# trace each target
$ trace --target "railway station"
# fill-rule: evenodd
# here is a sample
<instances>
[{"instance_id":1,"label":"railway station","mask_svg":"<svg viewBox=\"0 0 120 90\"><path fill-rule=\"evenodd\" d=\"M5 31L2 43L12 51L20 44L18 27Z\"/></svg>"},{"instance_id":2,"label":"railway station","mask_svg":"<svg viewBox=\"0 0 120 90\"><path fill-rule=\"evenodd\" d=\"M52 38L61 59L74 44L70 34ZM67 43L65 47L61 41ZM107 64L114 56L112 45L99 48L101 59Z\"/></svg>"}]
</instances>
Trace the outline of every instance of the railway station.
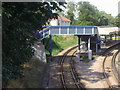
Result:
<instances>
[{"instance_id":1,"label":"railway station","mask_svg":"<svg viewBox=\"0 0 120 90\"><path fill-rule=\"evenodd\" d=\"M89 43L89 46L86 44L87 45L89 50L91 49L96 52L98 51L99 48L100 50L100 39L97 26L48 26L44 28L47 28L42 31L44 32L40 32L40 39L42 39L46 37L48 35L50 35L50 39L52 42L52 35L74 35L78 36L78 51L80 51L81 40L87 42L85 43ZM50 48L52 51L52 43L50 43ZM95 49L90 46L91 43L95 48ZM90 41L94 41L94 43L92 42ZM49 52L52 53L52 52L53 51Z\"/></svg>"},{"instance_id":2,"label":"railway station","mask_svg":"<svg viewBox=\"0 0 120 90\"><path fill-rule=\"evenodd\" d=\"M83 76L82 73L78 73L79 70L83 69L81 68L87 68L85 67L90 65L88 63L82 63L80 55L81 56L82 56L81 54L82 48L86 48L85 52L86 51L88 59L92 61L90 62L94 62L94 60L92 60L92 54L99 55L100 52L102 56L100 58L104 61L99 60L99 57L94 67L98 68L96 66L100 67L100 63L102 64L103 62L103 69L104 71L98 70L100 71L99 73L94 71L95 72L90 72L92 71L88 69L88 73L89 72L93 73L93 76L97 73L99 77L103 78L102 77L101 74L105 75L105 78L108 79L108 75L105 74L109 72L111 72L112 73L108 74L112 76L110 78L114 77L114 73L111 70L112 67L109 66L108 63L114 63L113 67L117 66L116 65L116 59L118 63L118 61L115 57L118 57L120 42L116 40L117 37L115 36L118 31L119 31L118 27L109 27L87 26L45 26L42 28L44 28L40 33L40 40L44 39L45 38L49 35L50 35L50 42L48 43L50 46L50 55L52 58L52 35L73 35L77 36L78 40L78 44L77 45L70 48L64 52L63 56L59 59L58 57L54 58L57 63L59 64L56 64L56 62L53 64L51 73L60 73L61 71L60 78L57 77L59 76L55 74L58 79L56 80L52 79L57 82L61 81L63 85L63 88L73 88L77 86L77 89L78 88L82 88L85 86L82 84L86 81L84 79L80 82L84 82L83 83L75 84L71 84L70 83L69 81L66 81L65 78L68 78L74 77L74 82L75 83L78 83L79 79L77 76L83 77L85 77L85 75L84 75L86 71L83 70L79 72L81 72L83 71ZM111 39L110 34L113 34L115 38L114 42L109 42L112 43L112 46L107 49L103 52L102 49L106 46L109 41ZM120 87L115 85L120 85L117 83L110 80L112 79L108 80L107 82L110 88L117 88ZM70 68L72 68L72 71L70 71L71 72L73 72L73 76L69 76L69 70L67 65L70 65ZM86 78L90 77L88 78L92 79L95 78L99 79L98 77L92 77L87 73L85 74L87 75ZM69 55L71 56L77 56L73 59L66 55L70 52L74 53L72 54ZM60 64L60 72L56 72L57 70L59 71L59 69L57 69L57 65L58 67ZM114 57L113 61L114 62L109 61L110 58L112 58L112 56ZM54 88L59 86L59 84L55 84L56 86L53 85ZM117 69L113 69L118 72L119 72L118 69L118 67L116 67ZM110 54L112 53L113 54L108 57L106 56ZM75 63L71 65L70 62L74 62ZM114 83L112 84L114 85L110 85L110 82ZM54 77L50 75L51 79L52 78ZM119 78L119 76L116 76L116 78ZM105 82L99 81L101 82L105 84ZM51 88L53 86L48 86ZM107 71L105 69L107 68L108 68ZM73 83L71 80L70 79L71 83L72 83ZM66 84L64 83L68 83L70 84ZM43 87L47 87L45 86L43 85ZM84 60L82 61L84 62ZM74 65L75 67L73 67ZM74 69L76 68L76 70ZM48 77L47 75L46 77ZM73 85L77 85L75 86ZM102 85L101 87L103 87ZM108 39L109 37L109 40ZM75 49L76 48L78 49ZM65 58L67 59L64 59ZM77 75L76 74L77 72Z\"/></svg>"},{"instance_id":3,"label":"railway station","mask_svg":"<svg viewBox=\"0 0 120 90\"><path fill-rule=\"evenodd\" d=\"M79 83L81 85L76 84L70 84L70 82L66 81L65 78L68 78L74 77L74 83L78 83L79 80L79 79L77 76L85 77L84 73L85 73L83 69L83 76L82 73L78 73L78 72L80 68L81 71L81 68L86 68L86 64L88 66L90 65L87 63L82 63L81 59L82 60L81 56L84 55L81 51L84 50L87 55L88 59L92 61L90 62L94 62L94 60L92 60L94 54L97 55L103 55L99 58L103 59L103 61L97 60L96 63L97 63L94 67L99 66L97 67L101 67L98 65L101 63L103 63L103 67L103 71L100 70L100 73L106 76L104 77L107 79L108 79L108 75L106 75L106 73L111 72L111 76L110 78L114 77L114 73L112 73L116 71L119 72L117 67L116 66L116 60L117 62L119 61L115 58L118 57L120 43L119 39L117 42L116 32L117 34L119 30L118 27L114 27L96 26L43 26L44 29L38 33L40 34L40 40L41 40L45 38L49 35L49 39L50 41L51 42L47 43L50 47L50 56L52 57L52 35L72 35L77 36L78 40L78 44L70 48L65 52L63 51L64 54L63 55L61 58L55 57L51 58L54 60L55 58L55 62L51 68L54 71L51 71L52 75L54 73L56 76L57 80L52 79L58 83L52 86L51 85L49 86L50 88L59 86L59 81L61 81L63 85L63 88L73 88L77 86L78 89L79 88L83 88L84 86L83 84L85 80L83 79L81 82L83 83ZM107 82L110 88L117 88L120 87L115 85L120 85L117 83L110 80L112 79L108 80ZM71 72L73 72L73 76L71 76L69 77L69 70L67 64L71 66L72 70ZM104 51L103 50L104 46L105 48L108 42L113 44L113 45ZM114 65L113 66L115 71L112 72L110 68L113 68L109 66L108 63L113 63L114 61ZM115 38L114 42L111 42L111 33ZM74 53L69 55L75 58L73 59L66 55L70 52ZM114 58L112 62L110 61L109 60L110 57L113 58L111 57L113 56ZM60 64L60 72L56 72L57 70L59 71L59 69L57 69L57 65L58 67ZM58 77L55 73L61 73L59 79ZM87 76L86 79L89 75L89 78L94 79L87 73L86 74ZM110 54L111 52L112 54L112 56L108 57L105 57ZM117 80L120 76L117 76L115 75ZM70 62L74 62L75 63L71 65ZM114 83L112 84L114 85L110 85L110 82ZM52 78L54 77L50 75L49 77ZM59 64L56 64L56 60L57 62ZM64 83L69 83L68 85ZM107 68L108 68L107 71L105 69ZM94 72L90 72L92 73L95 74ZM93 77L96 78L98 79L98 77ZM43 87L46 87L44 84ZM80 65L81 67L78 66ZM100 76L102 79L101 75ZM109 41L108 39L109 37ZM75 67L73 67L74 65ZM78 71L76 71L77 69ZM98 73L97 71L96 73ZM47 75L46 77L48 77ZM67 75L68 77L66 77ZM102 82L101 80L100 82ZM73 83L72 81L71 83ZM105 83L104 81L103 83ZM77 85L75 86L73 85ZM75 49L76 48L78 49ZM67 59L64 59L65 58ZM84 59L83 61L84 62ZM75 69L76 67L76 70Z\"/></svg>"},{"instance_id":4,"label":"railway station","mask_svg":"<svg viewBox=\"0 0 120 90\"><path fill-rule=\"evenodd\" d=\"M78 0L74 1L70 0L65 0L65 2L60 2L57 0L55 2L51 2L46 0L41 0L43 1L33 3L33 2L21 2L16 3L16 2L9 3L8 0L3 1L1 4L2 9L2 14L0 14L0 18L2 18L3 23L0 28L3 29L2 34L3 34L1 38L3 42L3 46L1 56L3 60L0 76L1 77L0 81L0 89L9 89L25 88L29 89L33 88L44 89L62 89L66 90L75 89L81 90L82 89L96 89L107 89L109 90L116 89L120 90L120 13L113 16L109 7L108 8L111 12L109 13L105 11L101 11L98 7L103 7L103 6L107 7L107 4L112 1L104 1L96 2L96 6L92 5L92 0ZM118 6L111 2L110 6L112 9L112 5ZM115 7L113 11L116 11ZM120 6L120 1L118 5ZM102 9L107 9L106 7ZM116 0L116 4L118 3Z\"/></svg>"},{"instance_id":5,"label":"railway station","mask_svg":"<svg viewBox=\"0 0 120 90\"><path fill-rule=\"evenodd\" d=\"M112 33L117 33L118 31L118 27L106 27L90 26L43 26L44 29L41 31L40 31L39 35L40 33L40 40L44 39L46 36L50 35L50 44L49 42L50 50L50 56L52 56L52 35L74 35L78 37L78 56L80 53L80 46L83 45L82 47L87 48L89 54L90 54L91 56L92 52L99 53L97 52L101 49L101 45L102 41L106 41L107 36L111 34ZM101 39L101 36L104 36L104 40ZM86 43L84 44L80 43L83 42L82 41ZM90 57L89 59L91 59ZM104 43L105 45L105 42Z\"/></svg>"}]
</instances>

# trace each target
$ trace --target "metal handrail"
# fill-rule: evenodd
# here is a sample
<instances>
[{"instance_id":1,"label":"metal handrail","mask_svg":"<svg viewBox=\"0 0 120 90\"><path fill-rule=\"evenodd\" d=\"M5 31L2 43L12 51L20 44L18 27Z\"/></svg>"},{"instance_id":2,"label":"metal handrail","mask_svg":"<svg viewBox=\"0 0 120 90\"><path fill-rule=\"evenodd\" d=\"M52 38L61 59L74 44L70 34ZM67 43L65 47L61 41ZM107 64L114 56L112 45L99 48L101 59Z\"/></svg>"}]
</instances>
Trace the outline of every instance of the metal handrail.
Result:
<instances>
[{"instance_id":1,"label":"metal handrail","mask_svg":"<svg viewBox=\"0 0 120 90\"><path fill-rule=\"evenodd\" d=\"M47 32L51 26L47 27L46 29L40 30L42 31L38 34L45 32Z\"/></svg>"},{"instance_id":2,"label":"metal handrail","mask_svg":"<svg viewBox=\"0 0 120 90\"><path fill-rule=\"evenodd\" d=\"M78 35L78 34L82 34L82 35L94 35L98 33L98 31L95 31L95 28L97 28L97 26L42 26L43 30L40 31L39 34L43 35L41 36L41 39L45 38L48 35L52 34L52 35L59 35L59 34L72 34L72 35ZM79 32L79 28L84 28L82 30L83 31L83 34L81 32ZM86 32L87 28L91 28L91 31L90 32ZM73 32L70 30L73 28L76 30ZM52 30L55 30L56 31L51 33ZM60 29L66 29L65 31ZM61 31L63 32L61 33ZM94 29L93 28L94 28ZM67 31L66 30L67 30Z\"/></svg>"}]
</instances>

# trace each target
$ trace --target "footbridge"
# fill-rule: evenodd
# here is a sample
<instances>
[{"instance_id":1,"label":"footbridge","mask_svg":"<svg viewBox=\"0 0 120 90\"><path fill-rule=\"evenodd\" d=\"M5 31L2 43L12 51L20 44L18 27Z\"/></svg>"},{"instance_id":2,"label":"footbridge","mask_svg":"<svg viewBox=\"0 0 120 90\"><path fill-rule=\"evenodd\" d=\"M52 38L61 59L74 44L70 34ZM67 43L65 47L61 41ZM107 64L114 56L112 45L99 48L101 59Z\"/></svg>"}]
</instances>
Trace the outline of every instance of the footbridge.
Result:
<instances>
[{"instance_id":1,"label":"footbridge","mask_svg":"<svg viewBox=\"0 0 120 90\"><path fill-rule=\"evenodd\" d=\"M74 35L78 36L78 51L80 51L81 40L86 42L87 44L88 50L92 49L92 50L97 52L99 48L99 42L100 40L98 31L98 27L96 26L43 26L43 30L39 31L40 38L39 39L41 40L45 38L46 36L50 35L50 53L52 56L52 35ZM91 46L92 44L92 48Z\"/></svg>"},{"instance_id":2,"label":"footbridge","mask_svg":"<svg viewBox=\"0 0 120 90\"><path fill-rule=\"evenodd\" d=\"M89 36L93 35L91 36L98 35L98 27L96 26L43 26L43 30L42 30L38 33L40 33L40 40L45 38L46 36L51 35L77 35L86 36L91 35Z\"/></svg>"}]
</instances>

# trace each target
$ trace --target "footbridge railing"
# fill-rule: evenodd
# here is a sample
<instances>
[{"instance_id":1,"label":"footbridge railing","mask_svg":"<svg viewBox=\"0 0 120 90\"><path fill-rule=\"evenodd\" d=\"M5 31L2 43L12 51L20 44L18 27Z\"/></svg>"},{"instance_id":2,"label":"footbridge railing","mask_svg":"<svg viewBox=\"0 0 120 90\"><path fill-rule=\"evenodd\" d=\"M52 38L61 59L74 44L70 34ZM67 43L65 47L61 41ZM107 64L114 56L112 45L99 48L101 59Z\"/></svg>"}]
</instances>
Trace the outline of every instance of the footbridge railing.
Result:
<instances>
[{"instance_id":1,"label":"footbridge railing","mask_svg":"<svg viewBox=\"0 0 120 90\"><path fill-rule=\"evenodd\" d=\"M83 36L88 35L94 35L98 34L98 27L96 26L43 26L43 30L39 31L40 36L40 40L44 39L46 36L51 35L85 35Z\"/></svg>"}]
</instances>

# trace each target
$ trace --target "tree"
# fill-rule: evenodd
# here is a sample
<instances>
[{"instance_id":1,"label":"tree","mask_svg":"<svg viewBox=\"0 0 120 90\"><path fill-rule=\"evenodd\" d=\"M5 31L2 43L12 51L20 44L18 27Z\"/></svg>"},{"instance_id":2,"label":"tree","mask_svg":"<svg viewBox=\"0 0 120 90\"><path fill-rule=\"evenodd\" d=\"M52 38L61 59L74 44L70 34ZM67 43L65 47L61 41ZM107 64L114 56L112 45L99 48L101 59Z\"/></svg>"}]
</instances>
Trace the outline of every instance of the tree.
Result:
<instances>
[{"instance_id":1,"label":"tree","mask_svg":"<svg viewBox=\"0 0 120 90\"><path fill-rule=\"evenodd\" d=\"M60 3L56 2L19 2L3 2L2 5L2 26L3 30L2 39L3 39L2 46L3 46L2 51L2 57L3 61L2 63L3 69L2 67L3 75L3 86L5 86L10 79L15 79L21 77L22 73L22 68L21 64L25 64L24 63L29 61L29 59L33 56L34 52L32 46L37 39L38 39L36 36L36 30L41 29L42 29L42 25L44 25L47 21L48 19L53 18L57 18L58 13L53 13L53 11L61 11L63 10L59 7L62 6L64 6L65 3L59 2Z\"/></svg>"},{"instance_id":2,"label":"tree","mask_svg":"<svg viewBox=\"0 0 120 90\"><path fill-rule=\"evenodd\" d=\"M76 8L76 4L73 2L68 2L67 4L67 8L68 8L66 17L71 20L71 25L75 25L75 18Z\"/></svg>"},{"instance_id":3,"label":"tree","mask_svg":"<svg viewBox=\"0 0 120 90\"><path fill-rule=\"evenodd\" d=\"M99 12L100 20L100 25L106 26L107 25L111 26L115 26L115 19L112 15L111 17L111 14L107 14L106 12L102 11Z\"/></svg>"},{"instance_id":4,"label":"tree","mask_svg":"<svg viewBox=\"0 0 120 90\"><path fill-rule=\"evenodd\" d=\"M108 25L108 19L104 16L101 15L99 18L100 19L99 24L100 25L104 26Z\"/></svg>"},{"instance_id":5,"label":"tree","mask_svg":"<svg viewBox=\"0 0 120 90\"><path fill-rule=\"evenodd\" d=\"M118 14L115 19L116 20L115 23L116 21L116 26L119 27L120 27L120 14Z\"/></svg>"},{"instance_id":6,"label":"tree","mask_svg":"<svg viewBox=\"0 0 120 90\"><path fill-rule=\"evenodd\" d=\"M78 14L78 17L79 25L98 25L98 14L97 14L98 12L97 8L89 3L90 2L78 2L77 6L78 5L79 16Z\"/></svg>"},{"instance_id":7,"label":"tree","mask_svg":"<svg viewBox=\"0 0 120 90\"><path fill-rule=\"evenodd\" d=\"M76 3L73 2L69 2L67 8L68 9L66 17L70 19L72 21L71 25L92 25L103 26L110 25L108 26L113 26L115 25L115 21L114 17L113 17L109 14L106 13L102 11L99 11L96 7L92 5L88 2L85 1L81 2L83 1Z\"/></svg>"}]
</instances>

